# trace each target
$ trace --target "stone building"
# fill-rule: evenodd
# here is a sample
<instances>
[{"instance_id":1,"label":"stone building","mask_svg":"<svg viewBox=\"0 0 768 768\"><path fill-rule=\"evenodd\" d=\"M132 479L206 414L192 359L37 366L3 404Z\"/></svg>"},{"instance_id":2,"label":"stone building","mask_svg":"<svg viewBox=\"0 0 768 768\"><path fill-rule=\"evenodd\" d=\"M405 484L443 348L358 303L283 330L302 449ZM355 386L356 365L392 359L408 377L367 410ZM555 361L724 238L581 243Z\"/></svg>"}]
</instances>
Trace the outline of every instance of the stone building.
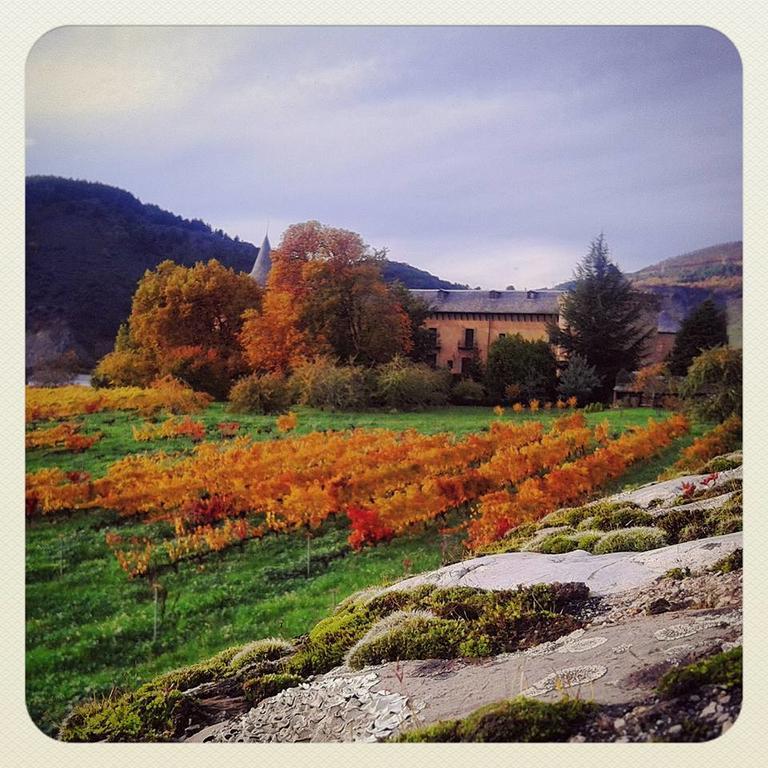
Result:
<instances>
[{"instance_id":1,"label":"stone building","mask_svg":"<svg viewBox=\"0 0 768 768\"><path fill-rule=\"evenodd\" d=\"M547 323L558 322L561 291L459 290L414 290L410 292L423 299L433 309L425 324L431 336L432 348L430 363L441 368L446 367L458 374L467 371L475 354L484 363L487 359L489 347L498 338L507 335L519 334L527 340L548 339Z\"/></svg>"},{"instance_id":2,"label":"stone building","mask_svg":"<svg viewBox=\"0 0 768 768\"><path fill-rule=\"evenodd\" d=\"M551 322L560 322L560 299L564 292L556 290L469 290L411 289L411 293L425 301L432 309L425 324L431 336L431 352L428 362L435 367L447 368L457 375L467 372L475 357L485 364L489 348L496 339L505 335L519 334L526 340L548 340L547 326ZM671 347L678 324L664 312L660 312L657 300L648 293L647 323L656 330L649 341L645 365L664 360ZM266 284L271 265L271 245L266 234L251 272L252 278L262 285Z\"/></svg>"}]
</instances>

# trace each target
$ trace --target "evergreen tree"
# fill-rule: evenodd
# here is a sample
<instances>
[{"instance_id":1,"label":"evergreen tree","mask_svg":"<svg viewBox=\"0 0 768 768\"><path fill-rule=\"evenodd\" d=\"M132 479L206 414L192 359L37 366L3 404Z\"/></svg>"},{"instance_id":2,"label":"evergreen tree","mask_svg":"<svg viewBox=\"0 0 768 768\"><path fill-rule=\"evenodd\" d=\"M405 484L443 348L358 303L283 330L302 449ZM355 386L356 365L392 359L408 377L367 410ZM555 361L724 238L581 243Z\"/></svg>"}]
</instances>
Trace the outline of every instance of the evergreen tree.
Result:
<instances>
[{"instance_id":1,"label":"evergreen tree","mask_svg":"<svg viewBox=\"0 0 768 768\"><path fill-rule=\"evenodd\" d=\"M607 244L602 233L591 245L590 252L576 268L574 286L564 295L561 308L562 328L556 324L550 324L549 333L551 343L560 347L569 355L578 354L593 366L602 383L595 394L605 402L610 398L617 374L621 369L634 370L639 366L647 341L654 331L644 320L647 303L646 297L633 289L631 284L609 257Z\"/></svg>"},{"instance_id":2,"label":"evergreen tree","mask_svg":"<svg viewBox=\"0 0 768 768\"><path fill-rule=\"evenodd\" d=\"M580 405L586 404L590 399L593 392L599 388L601 382L595 371L594 367L589 365L581 355L573 353L566 367L561 374L558 385L558 393L565 398L576 396Z\"/></svg>"},{"instance_id":3,"label":"evergreen tree","mask_svg":"<svg viewBox=\"0 0 768 768\"><path fill-rule=\"evenodd\" d=\"M675 344L668 358L670 372L674 375L684 376L694 358L704 351L720 345L728 345L726 314L717 307L712 299L707 299L689 313L682 323L675 337Z\"/></svg>"}]
</instances>

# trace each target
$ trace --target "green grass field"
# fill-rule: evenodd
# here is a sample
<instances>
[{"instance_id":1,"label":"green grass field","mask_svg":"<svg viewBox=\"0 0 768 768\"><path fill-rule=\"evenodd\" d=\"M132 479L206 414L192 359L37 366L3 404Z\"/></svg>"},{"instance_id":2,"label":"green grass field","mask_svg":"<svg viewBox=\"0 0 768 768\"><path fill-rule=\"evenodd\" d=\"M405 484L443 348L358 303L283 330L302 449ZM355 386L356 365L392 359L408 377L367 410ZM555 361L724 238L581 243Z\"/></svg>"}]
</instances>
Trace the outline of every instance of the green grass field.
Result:
<instances>
[{"instance_id":1,"label":"green grass field","mask_svg":"<svg viewBox=\"0 0 768 768\"><path fill-rule=\"evenodd\" d=\"M306 573L306 540L299 535L269 535L196 562L184 562L159 577L167 596L164 611L155 612L154 591L145 579L128 580L105 545L104 530L119 525L122 533L141 533L141 524L123 522L104 510L36 520L27 525L27 706L34 721L45 733L54 734L62 717L74 703L91 696L108 694L112 688L132 687L164 671L205 658L226 647L273 634L289 637L302 634L344 597L366 586L393 580L407 573L430 569L461 556L461 541L457 538L444 540L432 526L381 546L354 554L346 545L347 530L341 522L327 524L312 540L309 578ZM297 435L328 428L371 427L465 434L485 428L496 418L489 408L454 407L416 413L327 413L300 408ZM50 466L102 474L109 463L129 453L163 450L190 451L193 443L183 439L142 444L133 440L130 427L142 420L127 413L103 413L84 417L85 431L102 430L106 437L83 455L35 449L28 454L28 471ZM692 434L680 439L655 459L631 469L615 487L638 484L654 479L704 427L696 424ZM219 422L238 420L256 439L277 439L277 432L255 431L274 426L274 417L230 415L217 403L200 416L213 431ZM664 416L644 408L587 414L590 425L607 419L616 430L646 423L649 416ZM509 411L501 418L553 420L558 413L512 415Z\"/></svg>"}]
</instances>

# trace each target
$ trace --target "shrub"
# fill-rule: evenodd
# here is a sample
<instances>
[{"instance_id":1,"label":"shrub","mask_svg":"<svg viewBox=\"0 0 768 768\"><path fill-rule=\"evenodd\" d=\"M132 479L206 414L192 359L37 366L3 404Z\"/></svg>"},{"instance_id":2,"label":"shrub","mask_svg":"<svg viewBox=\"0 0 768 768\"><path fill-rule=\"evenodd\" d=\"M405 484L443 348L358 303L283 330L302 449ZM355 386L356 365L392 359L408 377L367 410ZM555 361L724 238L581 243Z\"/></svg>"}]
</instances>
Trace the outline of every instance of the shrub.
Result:
<instances>
[{"instance_id":1,"label":"shrub","mask_svg":"<svg viewBox=\"0 0 768 768\"><path fill-rule=\"evenodd\" d=\"M595 370L594 366L589 365L585 358L575 352L571 356L567 365L563 370L560 376L557 388L558 393L563 397L576 397L579 402L584 403L588 402L592 394L600 387L601 381Z\"/></svg>"},{"instance_id":2,"label":"shrub","mask_svg":"<svg viewBox=\"0 0 768 768\"><path fill-rule=\"evenodd\" d=\"M485 402L486 396L485 389L483 385L470 379L463 379L455 384L450 393L451 402L460 405L477 405Z\"/></svg>"},{"instance_id":3,"label":"shrub","mask_svg":"<svg viewBox=\"0 0 768 768\"><path fill-rule=\"evenodd\" d=\"M741 350L720 346L705 351L693 360L680 387L680 394L687 407L699 418L706 420L724 421L732 415L742 416L742 378L743 358Z\"/></svg>"},{"instance_id":4,"label":"shrub","mask_svg":"<svg viewBox=\"0 0 768 768\"><path fill-rule=\"evenodd\" d=\"M495 403L507 398L508 387L512 386L520 399L525 402L535 399L542 401L548 400L554 392L556 380L556 362L551 348L546 341L527 341L519 333L498 338L489 348L485 377L485 384L489 395Z\"/></svg>"},{"instance_id":5,"label":"shrub","mask_svg":"<svg viewBox=\"0 0 768 768\"><path fill-rule=\"evenodd\" d=\"M375 374L375 394L376 402L386 407L401 410L413 410L431 406L443 405L447 403L451 374L446 370L435 370L421 363L414 363L401 357L397 357L392 360L377 367Z\"/></svg>"},{"instance_id":6,"label":"shrub","mask_svg":"<svg viewBox=\"0 0 768 768\"><path fill-rule=\"evenodd\" d=\"M509 701L491 704L477 710L465 719L440 722L402 734L394 740L402 742L563 742L568 740L587 720L597 709L595 704L567 697L552 703L521 697Z\"/></svg>"},{"instance_id":7,"label":"shrub","mask_svg":"<svg viewBox=\"0 0 768 768\"><path fill-rule=\"evenodd\" d=\"M372 382L369 372L360 366L344 365L337 365L329 357L319 357L314 360L302 362L295 367L291 380L297 394L299 403L326 410L340 411L362 409L370 404Z\"/></svg>"},{"instance_id":8,"label":"shrub","mask_svg":"<svg viewBox=\"0 0 768 768\"><path fill-rule=\"evenodd\" d=\"M636 551L641 552L665 546L667 541L664 531L654 527L643 526L612 531L605 534L595 545L593 550L594 554L602 554L616 552Z\"/></svg>"},{"instance_id":9,"label":"shrub","mask_svg":"<svg viewBox=\"0 0 768 768\"><path fill-rule=\"evenodd\" d=\"M237 381L232 387L229 394L230 412L246 412L268 414L281 412L291 405L294 399L292 388L284 377L276 373L252 374Z\"/></svg>"},{"instance_id":10,"label":"shrub","mask_svg":"<svg viewBox=\"0 0 768 768\"><path fill-rule=\"evenodd\" d=\"M663 697L674 697L693 693L704 685L718 685L730 689L742 686L743 674L743 650L741 645L726 652L716 654L702 661L669 671L662 677L657 686L657 690Z\"/></svg>"}]
</instances>

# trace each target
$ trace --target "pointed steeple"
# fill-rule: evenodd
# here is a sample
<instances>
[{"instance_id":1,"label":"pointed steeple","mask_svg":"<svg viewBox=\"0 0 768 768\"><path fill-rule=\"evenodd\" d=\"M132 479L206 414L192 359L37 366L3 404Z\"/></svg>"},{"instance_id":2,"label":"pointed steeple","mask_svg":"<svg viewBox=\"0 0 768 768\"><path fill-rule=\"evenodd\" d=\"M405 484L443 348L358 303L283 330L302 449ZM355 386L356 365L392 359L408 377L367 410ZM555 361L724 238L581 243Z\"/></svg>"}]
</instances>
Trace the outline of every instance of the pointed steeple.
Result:
<instances>
[{"instance_id":1,"label":"pointed steeple","mask_svg":"<svg viewBox=\"0 0 768 768\"><path fill-rule=\"evenodd\" d=\"M265 236L260 248L250 276L262 286L266 285L267 280L271 267L271 245L267 233Z\"/></svg>"}]
</instances>

